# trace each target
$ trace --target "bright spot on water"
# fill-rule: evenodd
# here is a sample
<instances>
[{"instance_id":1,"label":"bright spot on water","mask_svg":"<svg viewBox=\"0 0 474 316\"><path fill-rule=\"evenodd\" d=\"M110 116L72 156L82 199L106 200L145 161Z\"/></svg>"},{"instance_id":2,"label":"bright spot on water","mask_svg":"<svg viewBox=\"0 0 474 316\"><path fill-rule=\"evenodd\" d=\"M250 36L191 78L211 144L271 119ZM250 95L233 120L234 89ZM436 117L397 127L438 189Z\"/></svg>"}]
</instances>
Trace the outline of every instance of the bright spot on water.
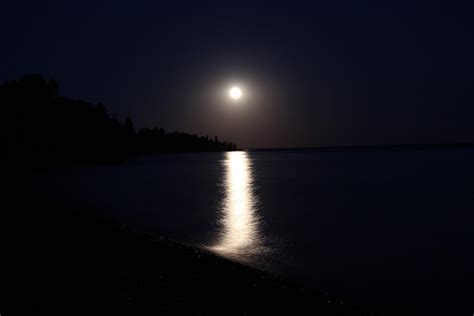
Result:
<instances>
[{"instance_id":1,"label":"bright spot on water","mask_svg":"<svg viewBox=\"0 0 474 316\"><path fill-rule=\"evenodd\" d=\"M257 213L257 201L254 191L253 176L251 160L246 152L238 151L227 152L223 164L225 173L223 181L224 189L224 195L219 216L220 232L216 243L207 248L225 257L241 261L252 261L252 256L261 254L266 251L259 229L260 223L260 219Z\"/></svg>"}]
</instances>

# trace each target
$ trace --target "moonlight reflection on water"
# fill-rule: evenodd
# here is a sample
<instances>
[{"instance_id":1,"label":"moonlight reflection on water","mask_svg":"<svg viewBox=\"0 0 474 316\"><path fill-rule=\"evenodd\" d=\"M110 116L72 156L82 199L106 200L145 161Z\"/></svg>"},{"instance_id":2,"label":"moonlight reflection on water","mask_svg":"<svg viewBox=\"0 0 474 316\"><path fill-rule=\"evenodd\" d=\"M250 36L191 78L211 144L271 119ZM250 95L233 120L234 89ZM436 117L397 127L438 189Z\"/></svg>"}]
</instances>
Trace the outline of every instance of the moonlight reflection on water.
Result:
<instances>
[{"instance_id":1,"label":"moonlight reflection on water","mask_svg":"<svg viewBox=\"0 0 474 316\"><path fill-rule=\"evenodd\" d=\"M223 183L224 197L221 204L219 216L220 232L216 243L208 248L222 256L241 261L255 261L256 257L262 254L266 251L260 231L261 220L257 213L257 198L254 192L254 181L251 160L246 152L238 151L227 152L223 161L224 173Z\"/></svg>"}]
</instances>

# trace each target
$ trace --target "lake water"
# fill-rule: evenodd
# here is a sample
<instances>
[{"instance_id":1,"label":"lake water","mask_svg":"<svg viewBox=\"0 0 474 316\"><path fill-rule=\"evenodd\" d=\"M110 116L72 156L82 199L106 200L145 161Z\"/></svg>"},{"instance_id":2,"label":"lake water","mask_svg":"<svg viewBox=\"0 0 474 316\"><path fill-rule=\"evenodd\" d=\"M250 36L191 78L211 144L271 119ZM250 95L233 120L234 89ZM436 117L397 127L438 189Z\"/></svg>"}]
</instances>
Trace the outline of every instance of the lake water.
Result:
<instances>
[{"instance_id":1,"label":"lake water","mask_svg":"<svg viewBox=\"0 0 474 316\"><path fill-rule=\"evenodd\" d=\"M99 209L102 216L117 219L141 230L157 233L208 249L222 256L277 273L340 296L346 301L396 307L415 305L425 310L474 312L474 150L454 150L426 150L318 152L310 150L229 152L225 153L175 154L147 156L122 165L87 167L53 172L36 177L33 182L34 189L68 206Z\"/></svg>"}]
</instances>

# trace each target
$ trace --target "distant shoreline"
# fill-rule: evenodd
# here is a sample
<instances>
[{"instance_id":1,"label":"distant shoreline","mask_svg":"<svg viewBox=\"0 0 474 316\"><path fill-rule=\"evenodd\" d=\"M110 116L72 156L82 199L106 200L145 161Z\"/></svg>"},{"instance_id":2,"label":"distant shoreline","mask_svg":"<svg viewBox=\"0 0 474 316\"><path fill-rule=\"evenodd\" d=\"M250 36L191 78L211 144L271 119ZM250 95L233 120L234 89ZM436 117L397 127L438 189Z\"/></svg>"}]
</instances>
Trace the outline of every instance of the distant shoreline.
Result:
<instances>
[{"instance_id":1,"label":"distant shoreline","mask_svg":"<svg viewBox=\"0 0 474 316\"><path fill-rule=\"evenodd\" d=\"M272 148L249 148L244 150L253 152L266 151L282 151L303 150L308 151L329 152L352 151L357 151L400 150L424 150L447 149L474 149L474 143L443 143L439 144L405 144L383 145L365 145L343 146L332 146L310 147L294 147Z\"/></svg>"}]
</instances>

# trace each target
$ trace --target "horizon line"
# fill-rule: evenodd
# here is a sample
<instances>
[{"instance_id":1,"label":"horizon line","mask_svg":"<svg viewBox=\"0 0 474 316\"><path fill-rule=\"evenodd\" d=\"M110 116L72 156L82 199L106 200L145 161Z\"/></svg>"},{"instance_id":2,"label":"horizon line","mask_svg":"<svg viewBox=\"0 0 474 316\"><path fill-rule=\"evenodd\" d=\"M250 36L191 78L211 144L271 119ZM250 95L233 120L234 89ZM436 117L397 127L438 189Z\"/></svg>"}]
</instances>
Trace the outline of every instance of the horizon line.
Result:
<instances>
[{"instance_id":1,"label":"horizon line","mask_svg":"<svg viewBox=\"0 0 474 316\"><path fill-rule=\"evenodd\" d=\"M306 150L329 151L359 150L383 150L406 149L440 149L444 148L461 149L474 149L474 142L453 142L451 143L423 143L407 144L403 143L395 144L385 144L363 145L345 145L323 146L306 146L284 147L258 147L240 148L237 150L252 151L274 151L297 150Z\"/></svg>"}]
</instances>

